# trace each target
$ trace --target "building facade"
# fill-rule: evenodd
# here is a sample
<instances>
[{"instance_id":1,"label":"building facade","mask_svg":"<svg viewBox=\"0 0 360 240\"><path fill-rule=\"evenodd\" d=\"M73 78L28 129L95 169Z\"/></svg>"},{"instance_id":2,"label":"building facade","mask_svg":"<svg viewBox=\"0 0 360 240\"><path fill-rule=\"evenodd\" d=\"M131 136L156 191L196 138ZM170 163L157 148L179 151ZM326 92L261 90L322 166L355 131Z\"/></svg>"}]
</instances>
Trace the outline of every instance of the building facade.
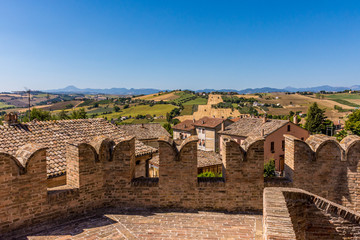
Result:
<instances>
[{"instance_id":1,"label":"building facade","mask_svg":"<svg viewBox=\"0 0 360 240\"><path fill-rule=\"evenodd\" d=\"M242 118L236 122L226 128L222 131L220 131L221 139L220 149L222 149L224 139L231 137L240 145L244 142L244 140L250 137L254 138L259 137L265 138L264 147L264 161L268 162L271 160L275 160L275 164L276 170L282 172L284 169L284 159L285 141L284 134L292 135L304 141L311 135L308 131L293 123L287 120L280 120L261 118Z\"/></svg>"}]
</instances>

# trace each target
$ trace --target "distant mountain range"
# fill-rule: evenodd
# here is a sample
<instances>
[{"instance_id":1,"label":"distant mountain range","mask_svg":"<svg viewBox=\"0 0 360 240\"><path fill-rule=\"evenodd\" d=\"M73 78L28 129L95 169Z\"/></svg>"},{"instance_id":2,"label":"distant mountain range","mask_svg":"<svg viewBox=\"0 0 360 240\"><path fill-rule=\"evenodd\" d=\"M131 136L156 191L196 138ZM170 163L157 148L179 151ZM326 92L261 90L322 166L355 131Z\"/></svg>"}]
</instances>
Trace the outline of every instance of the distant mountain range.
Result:
<instances>
[{"instance_id":1,"label":"distant mountain range","mask_svg":"<svg viewBox=\"0 0 360 240\"><path fill-rule=\"evenodd\" d=\"M67 87L59 89L47 90L44 92L55 93L63 93L67 94L71 93L86 94L104 94L125 95L137 95L146 94L144 95L157 93L163 90L148 88L144 88L136 89L132 88L130 89L124 88L120 88L100 89L92 89L90 88L80 89L74 86L67 86Z\"/></svg>"},{"instance_id":2,"label":"distant mountain range","mask_svg":"<svg viewBox=\"0 0 360 240\"><path fill-rule=\"evenodd\" d=\"M237 92L240 94L267 93L274 92L296 92L311 91L311 92L328 91L329 92L336 91L334 92L348 90L348 89L355 90L360 90L360 85L356 85L349 87L334 87L326 85L322 86L305 88L299 88L287 87L282 89L266 87L262 88L249 88L241 90L231 89L206 89L196 90L196 92L213 92L217 91L222 92ZM167 91L165 90L156 89L150 88L142 88L138 89L130 88L131 89L123 88L97 89L86 88L84 89L80 89L74 86L69 86L64 88L58 89L48 90L44 92L53 93L63 93L67 94L71 93L86 94L103 94L126 95L139 95L144 94L144 95L157 93L161 91Z\"/></svg>"}]
</instances>

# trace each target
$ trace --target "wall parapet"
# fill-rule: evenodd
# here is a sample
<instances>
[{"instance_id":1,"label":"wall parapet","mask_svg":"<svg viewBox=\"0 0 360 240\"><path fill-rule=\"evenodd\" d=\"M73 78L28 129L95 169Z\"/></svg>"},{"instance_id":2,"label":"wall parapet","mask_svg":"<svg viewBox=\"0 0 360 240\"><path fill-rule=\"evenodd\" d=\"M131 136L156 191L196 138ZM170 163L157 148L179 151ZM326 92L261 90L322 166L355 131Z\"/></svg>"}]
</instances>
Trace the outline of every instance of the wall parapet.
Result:
<instances>
[{"instance_id":1,"label":"wall parapet","mask_svg":"<svg viewBox=\"0 0 360 240\"><path fill-rule=\"evenodd\" d=\"M190 137L178 147L169 138L159 139L159 178L134 178L135 166L135 137L128 138L116 143L111 139L101 136L96 138L92 142L74 143L68 142L66 150L66 185L47 189L46 159L46 149L36 145L27 145L20 149L15 157L0 152L0 171L5 177L0 178L0 196L6 196L10 201L0 200L4 204L0 210L0 234L21 228L25 229L35 224L40 224L47 221L81 215L103 208L112 207L143 207L197 209L236 211L262 211L262 193L264 185L263 174L263 140L257 140L250 143L245 149L231 140L225 145L223 162L225 178L197 178L197 137ZM7 212L11 207L12 211L11 217ZM30 209L24 215L23 208ZM26 171L19 171L23 167Z\"/></svg>"},{"instance_id":2,"label":"wall parapet","mask_svg":"<svg viewBox=\"0 0 360 240\"><path fill-rule=\"evenodd\" d=\"M335 138L319 134L310 136L305 142L290 135L285 135L285 175L292 183L294 187L300 188L314 193L337 203L342 204L357 211L360 211L360 190L356 184L360 179L360 137L356 136L349 136L345 138L339 143Z\"/></svg>"},{"instance_id":3,"label":"wall parapet","mask_svg":"<svg viewBox=\"0 0 360 240\"><path fill-rule=\"evenodd\" d=\"M357 229L359 228L360 220L360 214L350 209L311 193L301 189L295 188L264 188L263 231L264 239L305 239L320 236L325 239L336 239L344 237L351 239L358 235Z\"/></svg>"}]
</instances>

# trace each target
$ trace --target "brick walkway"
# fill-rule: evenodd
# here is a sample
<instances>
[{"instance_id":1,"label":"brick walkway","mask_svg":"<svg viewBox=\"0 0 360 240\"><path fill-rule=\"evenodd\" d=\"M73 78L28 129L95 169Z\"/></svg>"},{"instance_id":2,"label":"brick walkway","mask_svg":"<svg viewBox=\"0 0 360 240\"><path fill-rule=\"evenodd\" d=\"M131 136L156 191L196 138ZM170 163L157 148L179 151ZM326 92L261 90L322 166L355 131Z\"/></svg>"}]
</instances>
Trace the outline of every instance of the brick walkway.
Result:
<instances>
[{"instance_id":1,"label":"brick walkway","mask_svg":"<svg viewBox=\"0 0 360 240\"><path fill-rule=\"evenodd\" d=\"M84 239L88 240L95 239L262 239L262 216L258 215L230 214L208 212L190 213L168 212L164 213L150 212L132 212L112 214L106 214L101 217L95 217L76 220L60 226L54 229L29 236L27 238L33 240L54 239Z\"/></svg>"}]
</instances>

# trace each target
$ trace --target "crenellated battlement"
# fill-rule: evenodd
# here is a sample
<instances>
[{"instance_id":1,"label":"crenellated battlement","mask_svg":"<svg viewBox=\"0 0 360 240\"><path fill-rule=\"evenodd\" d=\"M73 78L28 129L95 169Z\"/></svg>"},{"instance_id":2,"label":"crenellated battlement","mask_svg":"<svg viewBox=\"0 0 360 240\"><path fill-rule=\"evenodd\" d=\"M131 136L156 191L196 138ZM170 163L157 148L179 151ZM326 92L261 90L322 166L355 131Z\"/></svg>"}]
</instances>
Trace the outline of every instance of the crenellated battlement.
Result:
<instances>
[{"instance_id":1,"label":"crenellated battlement","mask_svg":"<svg viewBox=\"0 0 360 240\"><path fill-rule=\"evenodd\" d=\"M210 181L197 178L197 137L191 137L185 140L181 146L176 146L171 138L162 138L158 139L159 149L159 178L146 179L146 178L135 179L135 138L131 137L116 141L104 136L99 136L88 142L76 143L68 142L66 148L66 185L54 188L47 188L46 159L47 149L40 145L28 144L20 148L14 156L0 152L0 233L21 229L49 221L54 222L110 207L170 208L237 211L262 211L263 204L264 179L263 175L264 153L264 139L260 138L249 139L241 145L230 138L225 138L222 151L223 178ZM293 186L313 193L358 211L360 207L359 190L357 184L360 180L359 170L360 148L360 137L350 136L339 143L333 138L321 135L313 135L305 142L286 134L285 167L286 177L291 181Z\"/></svg>"},{"instance_id":2,"label":"crenellated battlement","mask_svg":"<svg viewBox=\"0 0 360 240\"><path fill-rule=\"evenodd\" d=\"M159 138L159 179L134 179L135 167L135 138L131 137L116 142L106 136L99 136L88 142L77 143L67 142L66 151L66 185L53 188L47 188L46 159L46 149L39 145L31 144L26 145L19 149L15 156L0 152L0 233L8 232L19 228L24 229L35 224L48 221L55 221L84 214L88 212L107 207L141 207L164 208L201 209L236 211L262 211L263 171L263 140L253 141L245 149L230 139L225 143L223 153L224 176L223 181L204 182L198 181L197 172L197 137L191 137L185 140L181 146L176 146L170 138Z\"/></svg>"},{"instance_id":3,"label":"crenellated battlement","mask_svg":"<svg viewBox=\"0 0 360 240\"><path fill-rule=\"evenodd\" d=\"M339 143L335 138L322 135L311 135L305 142L290 135L285 135L285 176L291 180L294 187L298 187L328 199L335 202L346 206L357 211L360 211L360 190L357 185L360 178L359 172L360 168L359 162L360 158L360 137L356 136L349 136L345 138Z\"/></svg>"}]
</instances>

